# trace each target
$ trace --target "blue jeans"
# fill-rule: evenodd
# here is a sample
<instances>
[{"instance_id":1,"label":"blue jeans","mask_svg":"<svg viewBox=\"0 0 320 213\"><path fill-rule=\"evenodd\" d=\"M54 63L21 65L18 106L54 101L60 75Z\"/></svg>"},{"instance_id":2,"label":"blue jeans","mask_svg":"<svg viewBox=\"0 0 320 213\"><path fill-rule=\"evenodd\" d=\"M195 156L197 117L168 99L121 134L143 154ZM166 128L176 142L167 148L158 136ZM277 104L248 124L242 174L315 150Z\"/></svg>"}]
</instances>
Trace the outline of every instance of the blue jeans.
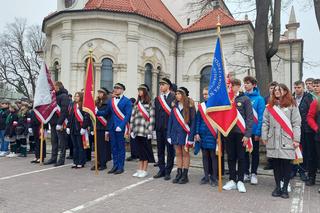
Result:
<instances>
[{"instance_id":1,"label":"blue jeans","mask_svg":"<svg viewBox=\"0 0 320 213\"><path fill-rule=\"evenodd\" d=\"M5 152L9 151L9 142L4 139L5 137L4 136L5 130L0 130L0 151L5 151Z\"/></svg>"}]
</instances>

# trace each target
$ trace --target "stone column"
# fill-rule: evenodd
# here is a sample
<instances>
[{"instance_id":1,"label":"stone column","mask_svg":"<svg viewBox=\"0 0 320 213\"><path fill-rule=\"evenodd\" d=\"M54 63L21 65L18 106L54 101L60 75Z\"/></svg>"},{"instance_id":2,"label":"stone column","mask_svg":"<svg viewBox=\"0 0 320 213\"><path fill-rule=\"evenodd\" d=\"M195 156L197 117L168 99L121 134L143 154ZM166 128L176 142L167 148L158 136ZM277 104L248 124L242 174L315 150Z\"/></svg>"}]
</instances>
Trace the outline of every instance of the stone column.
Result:
<instances>
[{"instance_id":1,"label":"stone column","mask_svg":"<svg viewBox=\"0 0 320 213\"><path fill-rule=\"evenodd\" d=\"M127 67L126 84L127 90L126 92L127 96L132 97L136 96L136 91L138 84L137 77L138 79L138 54L139 28L139 24L134 22L128 22L127 46L128 51L127 60Z\"/></svg>"},{"instance_id":2,"label":"stone column","mask_svg":"<svg viewBox=\"0 0 320 213\"><path fill-rule=\"evenodd\" d=\"M101 79L101 68L102 64L100 63L94 63L95 71L95 92L97 92L97 90L103 86L106 86L104 85L100 85Z\"/></svg>"},{"instance_id":3,"label":"stone column","mask_svg":"<svg viewBox=\"0 0 320 213\"><path fill-rule=\"evenodd\" d=\"M71 20L67 20L62 22L62 35L61 33L62 39L62 43L63 51L61 51L61 73L60 78L64 85L67 90L71 89L70 88L70 83L71 63L71 57L72 37L72 24Z\"/></svg>"},{"instance_id":4,"label":"stone column","mask_svg":"<svg viewBox=\"0 0 320 213\"><path fill-rule=\"evenodd\" d=\"M177 80L176 84L179 85L181 84L183 80L182 77L184 75L183 70L184 70L183 63L184 56L185 52L183 46L183 41L181 40L178 41L177 59Z\"/></svg>"},{"instance_id":5,"label":"stone column","mask_svg":"<svg viewBox=\"0 0 320 213\"><path fill-rule=\"evenodd\" d=\"M159 71L158 69L153 69L152 72L152 95L151 93L152 97L155 97L157 95L158 91L157 92L158 86L158 81L157 83Z\"/></svg>"},{"instance_id":6,"label":"stone column","mask_svg":"<svg viewBox=\"0 0 320 213\"><path fill-rule=\"evenodd\" d=\"M201 84L200 79L201 81L201 76L199 73L198 75L194 75L194 82L191 87L190 89L191 93L191 95L194 99L196 101L200 101L200 97L202 93L202 91L200 91L200 86Z\"/></svg>"}]
</instances>

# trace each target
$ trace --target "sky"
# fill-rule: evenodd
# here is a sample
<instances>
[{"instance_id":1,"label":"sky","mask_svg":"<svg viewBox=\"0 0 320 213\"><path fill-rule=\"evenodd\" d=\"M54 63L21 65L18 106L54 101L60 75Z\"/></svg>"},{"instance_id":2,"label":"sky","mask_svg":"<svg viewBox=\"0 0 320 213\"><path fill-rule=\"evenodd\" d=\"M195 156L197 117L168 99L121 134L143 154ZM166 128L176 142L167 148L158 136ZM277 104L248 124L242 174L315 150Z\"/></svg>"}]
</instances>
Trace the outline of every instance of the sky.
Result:
<instances>
[{"instance_id":1,"label":"sky","mask_svg":"<svg viewBox=\"0 0 320 213\"><path fill-rule=\"evenodd\" d=\"M320 78L320 56L319 52L320 48L320 33L317 24L313 8L307 8L301 7L301 3L306 0L295 0L294 3L297 21L300 22L300 27L298 31L298 37L304 39L304 57L306 62L314 64L319 64L319 66L313 67L306 65L304 67L304 75L303 80L307 77L313 77ZM15 17L27 18L28 24L37 24L41 25L44 17L56 10L57 2L56 0L12 0L8 1L3 1L0 8L0 34L4 29L6 24L13 21ZM182 14L184 13L179 11L184 8L185 0L162 0L173 10L178 11L177 14ZM281 19L282 23L282 33L285 29L285 25L288 21L290 12L290 4L287 10L283 10ZM232 13L238 9L233 5L227 5Z\"/></svg>"}]
</instances>

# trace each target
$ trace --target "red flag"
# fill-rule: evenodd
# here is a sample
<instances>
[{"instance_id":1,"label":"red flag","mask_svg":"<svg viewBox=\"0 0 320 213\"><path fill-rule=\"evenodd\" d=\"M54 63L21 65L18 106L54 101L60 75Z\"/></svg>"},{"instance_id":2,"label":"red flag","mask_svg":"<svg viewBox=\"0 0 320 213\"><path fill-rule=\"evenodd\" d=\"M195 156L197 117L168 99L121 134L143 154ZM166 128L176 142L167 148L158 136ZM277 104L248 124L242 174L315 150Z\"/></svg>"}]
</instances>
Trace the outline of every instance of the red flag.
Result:
<instances>
[{"instance_id":1,"label":"red flag","mask_svg":"<svg viewBox=\"0 0 320 213\"><path fill-rule=\"evenodd\" d=\"M43 62L39 75L37 80L35 93L34 98L34 111L36 116L39 121L43 123L47 123L51 118L58 108L57 109L56 95L53 82L51 78L50 72L49 72L45 63Z\"/></svg>"},{"instance_id":2,"label":"red flag","mask_svg":"<svg viewBox=\"0 0 320 213\"><path fill-rule=\"evenodd\" d=\"M90 56L88 61L86 73L86 77L84 93L83 104L83 110L88 113L91 117L92 121L94 122L96 121L95 110L95 104L93 92L94 92L94 88L93 69L93 61L91 56Z\"/></svg>"}]
</instances>

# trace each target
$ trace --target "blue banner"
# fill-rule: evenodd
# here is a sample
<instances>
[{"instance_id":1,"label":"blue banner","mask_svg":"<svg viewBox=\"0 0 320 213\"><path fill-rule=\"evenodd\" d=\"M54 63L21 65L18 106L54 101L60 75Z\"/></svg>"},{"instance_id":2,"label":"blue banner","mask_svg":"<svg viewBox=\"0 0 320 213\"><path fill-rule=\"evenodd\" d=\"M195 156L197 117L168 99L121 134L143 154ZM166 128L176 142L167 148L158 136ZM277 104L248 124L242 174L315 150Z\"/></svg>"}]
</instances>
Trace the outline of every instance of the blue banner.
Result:
<instances>
[{"instance_id":1,"label":"blue banner","mask_svg":"<svg viewBox=\"0 0 320 213\"><path fill-rule=\"evenodd\" d=\"M207 112L226 110L231 108L231 103L229 98L227 84L226 82L224 66L223 61L223 56L221 48L220 38L218 37L217 39L215 51L213 61L211 72L211 76L208 90L209 96L207 103Z\"/></svg>"}]
</instances>

